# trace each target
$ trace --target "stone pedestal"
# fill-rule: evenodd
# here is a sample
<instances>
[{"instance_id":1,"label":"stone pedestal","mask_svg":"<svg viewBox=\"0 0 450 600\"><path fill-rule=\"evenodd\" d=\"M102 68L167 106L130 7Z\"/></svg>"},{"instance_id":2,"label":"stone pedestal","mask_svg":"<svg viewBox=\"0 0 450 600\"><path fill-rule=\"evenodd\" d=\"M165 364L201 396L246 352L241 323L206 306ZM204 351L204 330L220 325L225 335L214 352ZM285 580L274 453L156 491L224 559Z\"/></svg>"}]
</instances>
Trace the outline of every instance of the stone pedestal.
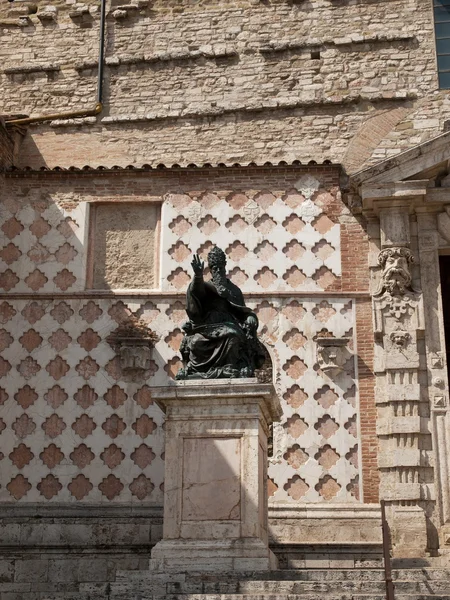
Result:
<instances>
[{"instance_id":1,"label":"stone pedestal","mask_svg":"<svg viewBox=\"0 0 450 600\"><path fill-rule=\"evenodd\" d=\"M152 552L151 569L158 571L246 571L276 569L276 559L268 547L267 478L267 441L269 425L282 416L279 401L271 384L258 384L255 379L205 381L201 380L176 382L173 386L155 389L152 396L166 414L165 487L163 540L156 545Z\"/></svg>"},{"instance_id":2,"label":"stone pedestal","mask_svg":"<svg viewBox=\"0 0 450 600\"><path fill-rule=\"evenodd\" d=\"M427 547L426 518L423 509L417 506L403 507L397 506L393 508L393 516L391 529L393 552L394 558L412 558L425 557Z\"/></svg>"}]
</instances>

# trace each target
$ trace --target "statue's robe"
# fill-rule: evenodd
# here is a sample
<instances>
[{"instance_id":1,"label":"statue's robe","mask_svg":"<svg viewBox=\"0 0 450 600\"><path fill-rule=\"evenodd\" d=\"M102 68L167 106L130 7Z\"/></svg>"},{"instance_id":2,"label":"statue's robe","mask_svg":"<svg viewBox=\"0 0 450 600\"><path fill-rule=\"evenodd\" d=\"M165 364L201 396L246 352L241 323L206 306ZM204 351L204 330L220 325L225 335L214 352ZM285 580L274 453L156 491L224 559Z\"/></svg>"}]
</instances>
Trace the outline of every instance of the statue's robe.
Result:
<instances>
[{"instance_id":1,"label":"statue's robe","mask_svg":"<svg viewBox=\"0 0 450 600\"><path fill-rule=\"evenodd\" d=\"M245 305L243 295L240 289L230 281L226 279L226 286L218 290L213 282L205 282L201 276L196 276L188 287L186 311L191 321L185 326L186 336L183 341L181 350L187 371L184 376L188 378L209 378L242 377L244 372L253 375L254 368L264 362L264 351L256 337L256 327L252 332L244 325L248 316L252 315L257 320L255 313Z\"/></svg>"}]
</instances>

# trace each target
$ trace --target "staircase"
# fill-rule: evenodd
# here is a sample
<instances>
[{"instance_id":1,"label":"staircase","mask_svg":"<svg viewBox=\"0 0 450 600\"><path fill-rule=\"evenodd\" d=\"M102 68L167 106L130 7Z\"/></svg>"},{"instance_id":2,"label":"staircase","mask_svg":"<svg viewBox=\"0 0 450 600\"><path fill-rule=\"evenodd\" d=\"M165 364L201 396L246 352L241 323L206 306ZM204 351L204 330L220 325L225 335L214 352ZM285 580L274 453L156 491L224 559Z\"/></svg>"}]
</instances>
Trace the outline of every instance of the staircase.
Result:
<instances>
[{"instance_id":1,"label":"staircase","mask_svg":"<svg viewBox=\"0 0 450 600\"><path fill-rule=\"evenodd\" d=\"M377 567L369 568L362 566L358 568L306 568L294 570L285 569L266 573L251 573L218 575L214 574L178 574L170 575L154 574L149 571L125 571L119 572L114 583L105 586L85 585L83 592L73 596L73 600L340 600L385 600L384 569ZM450 600L450 571L448 559L439 557L424 559L405 559L393 561L393 577L395 584L395 600Z\"/></svg>"}]
</instances>

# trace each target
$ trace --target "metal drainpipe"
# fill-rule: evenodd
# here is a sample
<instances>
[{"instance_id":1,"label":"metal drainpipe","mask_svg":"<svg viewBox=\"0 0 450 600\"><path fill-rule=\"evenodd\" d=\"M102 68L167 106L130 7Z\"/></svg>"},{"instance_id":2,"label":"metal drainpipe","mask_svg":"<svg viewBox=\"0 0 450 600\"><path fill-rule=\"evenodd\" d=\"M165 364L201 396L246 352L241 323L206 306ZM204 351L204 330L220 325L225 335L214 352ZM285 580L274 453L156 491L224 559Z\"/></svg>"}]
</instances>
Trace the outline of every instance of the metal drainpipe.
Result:
<instances>
[{"instance_id":1,"label":"metal drainpipe","mask_svg":"<svg viewBox=\"0 0 450 600\"><path fill-rule=\"evenodd\" d=\"M106 0L101 0L100 28L99 45L98 75L97 90L97 101L94 108L46 115L35 117L30 117L8 120L5 119L5 125L25 125L33 123L43 122L58 119L66 119L93 116L97 115L102 112L103 106L103 82L105 51L105 33L106 11Z\"/></svg>"}]
</instances>

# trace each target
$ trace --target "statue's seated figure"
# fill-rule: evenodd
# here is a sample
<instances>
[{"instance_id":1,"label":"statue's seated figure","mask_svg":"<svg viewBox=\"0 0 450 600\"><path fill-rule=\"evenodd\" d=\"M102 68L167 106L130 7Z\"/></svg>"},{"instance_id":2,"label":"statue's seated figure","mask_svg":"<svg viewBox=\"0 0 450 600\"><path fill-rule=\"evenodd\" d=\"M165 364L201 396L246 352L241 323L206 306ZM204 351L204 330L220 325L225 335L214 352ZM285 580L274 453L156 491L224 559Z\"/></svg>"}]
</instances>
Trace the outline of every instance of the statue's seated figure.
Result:
<instances>
[{"instance_id":1,"label":"statue's seated figure","mask_svg":"<svg viewBox=\"0 0 450 600\"><path fill-rule=\"evenodd\" d=\"M254 377L254 370L261 367L265 359L265 349L257 338L258 319L255 313L246 306L241 290L226 277L226 256L221 249L214 247L208 255L208 264L212 277L212 281L205 281L203 276L204 264L196 254L192 262L194 277L187 290L187 303L186 310L189 320L182 326L185 333L180 349L185 366L177 373L176 379L195 379L202 378L209 379Z\"/></svg>"}]
</instances>

